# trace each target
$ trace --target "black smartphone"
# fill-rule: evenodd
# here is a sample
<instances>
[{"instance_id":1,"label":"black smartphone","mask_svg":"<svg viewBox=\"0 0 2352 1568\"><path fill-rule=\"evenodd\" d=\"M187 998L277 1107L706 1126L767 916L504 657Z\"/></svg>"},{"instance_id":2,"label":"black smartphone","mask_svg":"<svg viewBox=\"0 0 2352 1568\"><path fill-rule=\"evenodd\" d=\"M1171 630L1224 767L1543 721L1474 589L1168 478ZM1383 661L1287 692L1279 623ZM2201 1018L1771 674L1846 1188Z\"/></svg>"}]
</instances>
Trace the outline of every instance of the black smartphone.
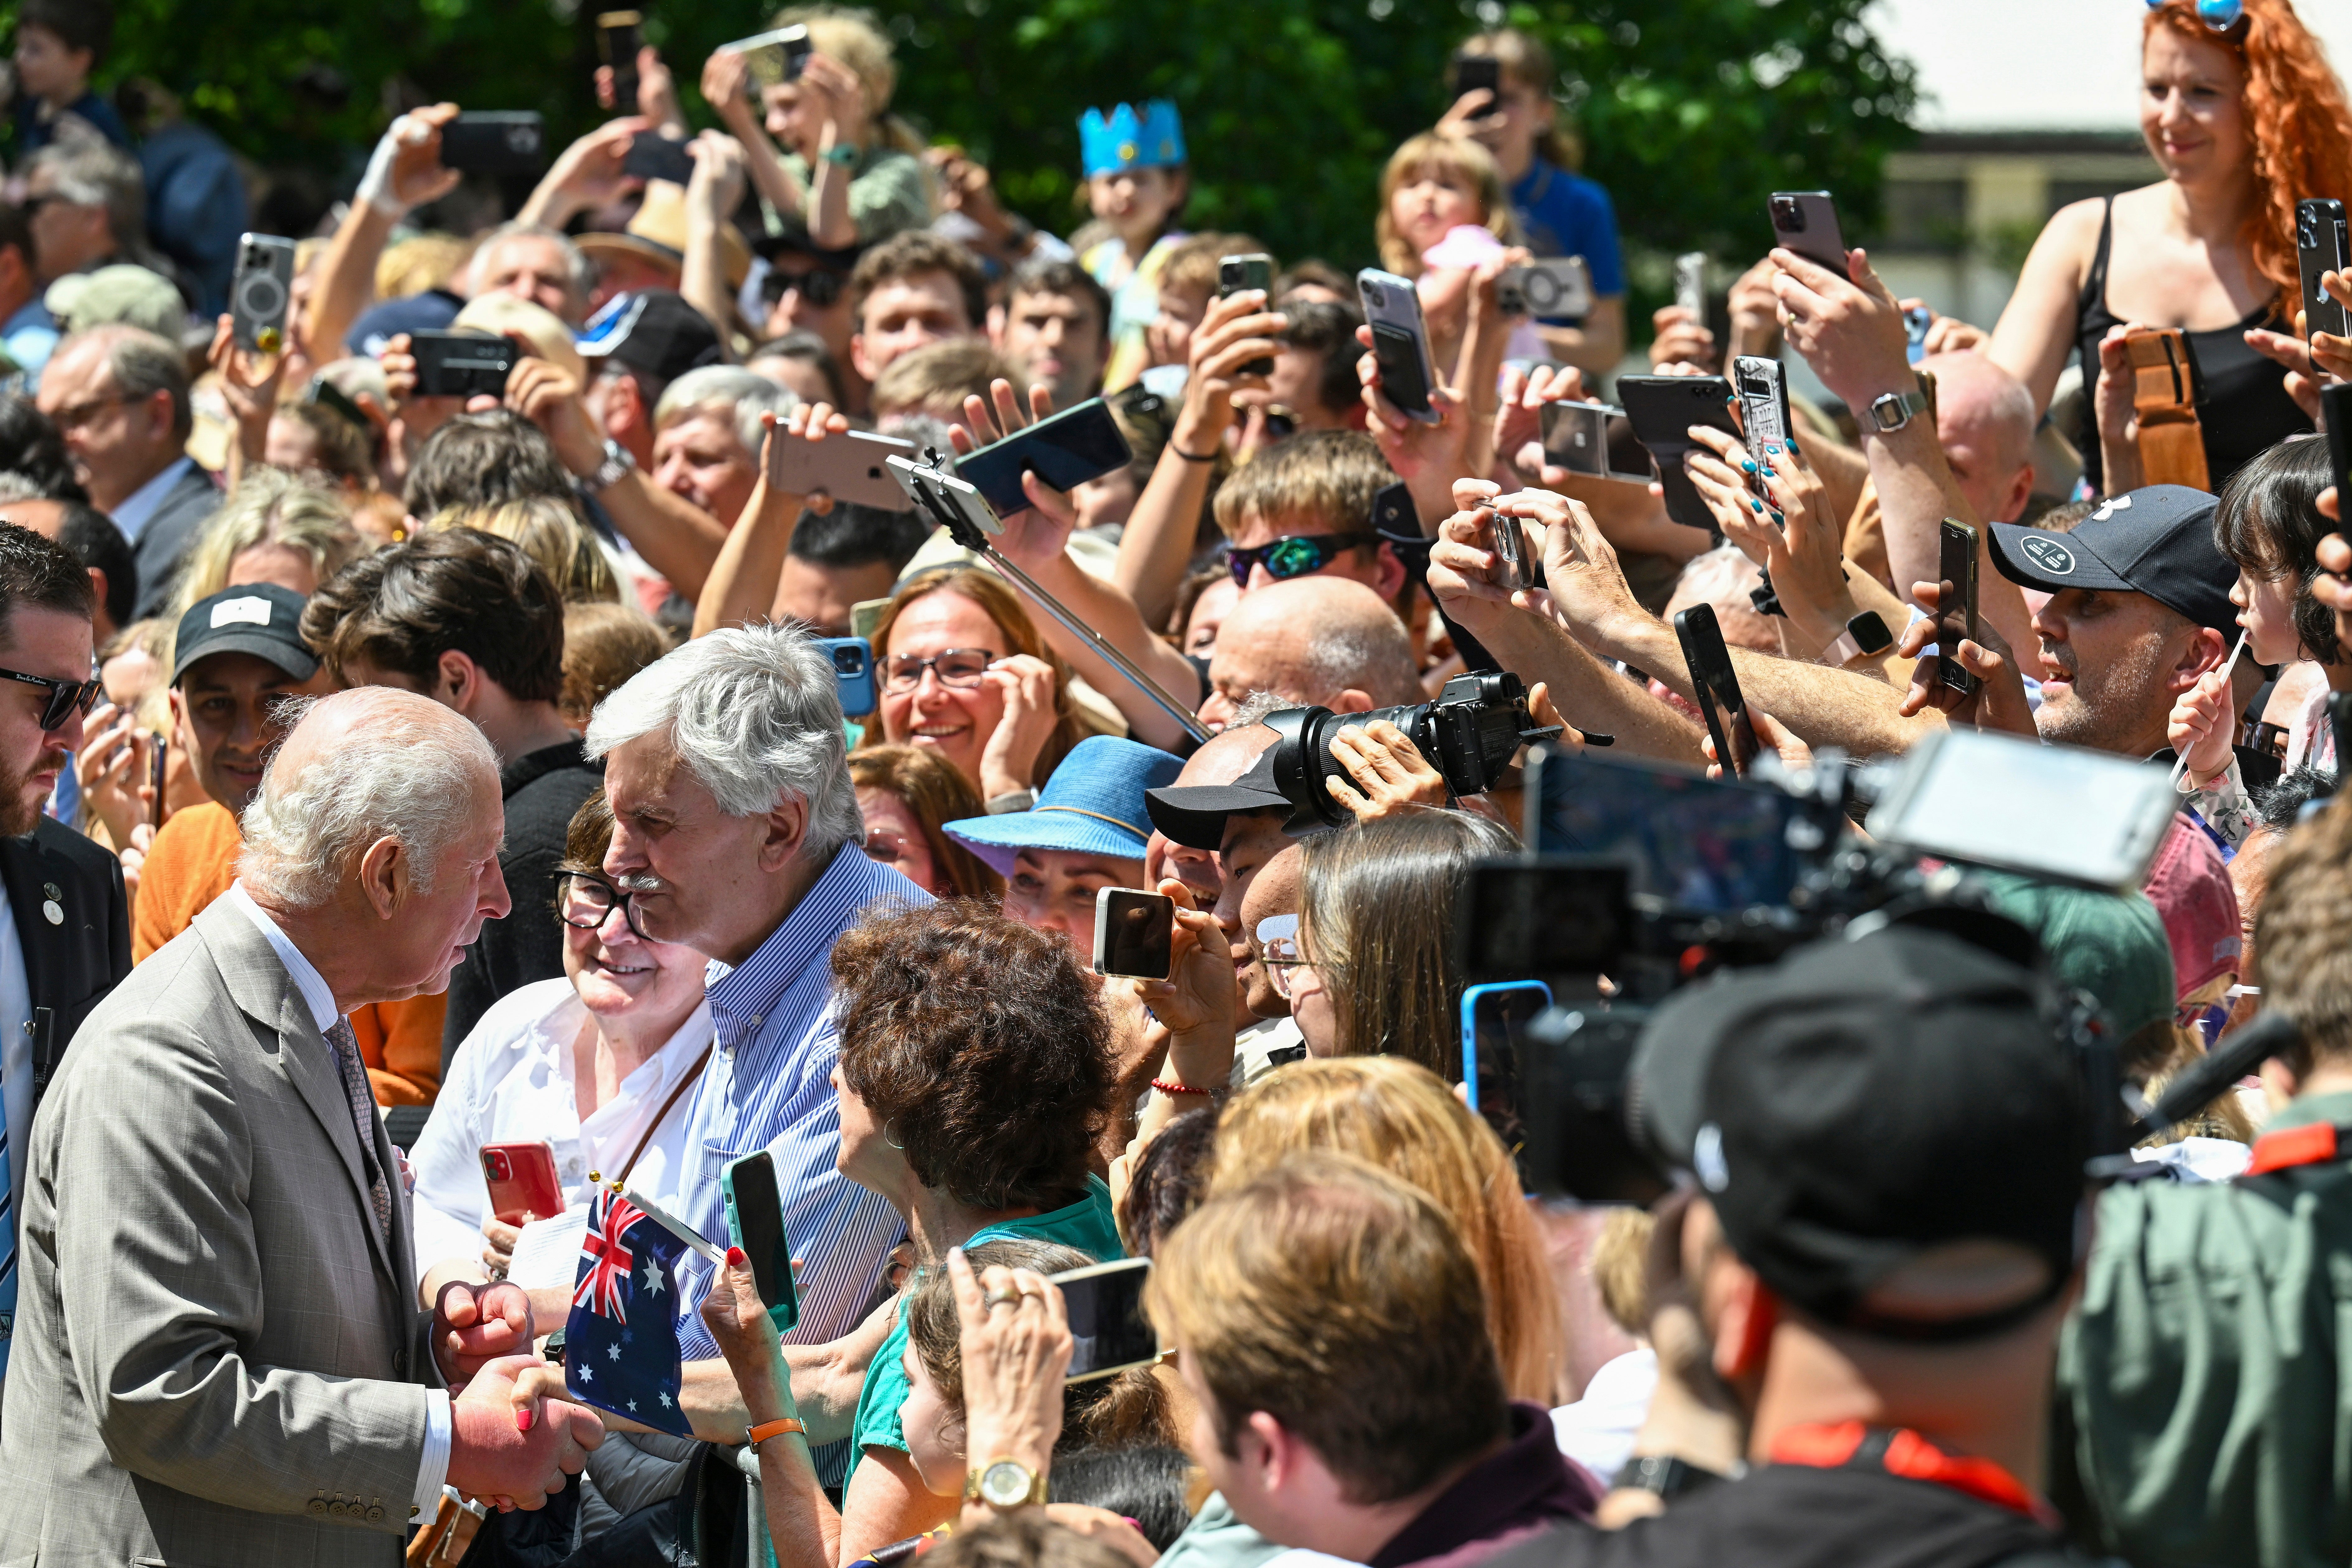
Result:
<instances>
[{"instance_id":1,"label":"black smartphone","mask_svg":"<svg viewBox=\"0 0 2352 1568\"><path fill-rule=\"evenodd\" d=\"M1826 191L1810 192L1779 192L1771 194L1767 204L1777 245L1832 270L1841 278L1848 276L1849 260L1832 195Z\"/></svg>"},{"instance_id":2,"label":"black smartphone","mask_svg":"<svg viewBox=\"0 0 2352 1568\"><path fill-rule=\"evenodd\" d=\"M2352 515L2352 382L2341 382L2323 388L2319 394L2337 497L2339 516ZM2333 531L2348 533L2347 524L2339 523Z\"/></svg>"},{"instance_id":3,"label":"black smartphone","mask_svg":"<svg viewBox=\"0 0 2352 1568\"><path fill-rule=\"evenodd\" d=\"M1485 112L1491 114L1500 110L1501 68L1499 58L1490 55L1458 55L1453 61L1453 94L1455 100L1474 90L1484 89L1494 95Z\"/></svg>"},{"instance_id":4,"label":"black smartphone","mask_svg":"<svg viewBox=\"0 0 2352 1568\"><path fill-rule=\"evenodd\" d=\"M730 1239L748 1255L758 1292L779 1333L789 1332L797 1322L797 1296L772 1156L763 1150L732 1161L722 1168L722 1186Z\"/></svg>"},{"instance_id":5,"label":"black smartphone","mask_svg":"<svg viewBox=\"0 0 2352 1568\"><path fill-rule=\"evenodd\" d=\"M1266 291L1270 295L1274 274L1274 259L1265 253L1245 253L1221 256L1219 263L1218 298L1223 298L1236 293L1254 289ZM1270 374L1273 369L1272 358L1261 358L1239 366L1239 374L1261 376Z\"/></svg>"},{"instance_id":6,"label":"black smartphone","mask_svg":"<svg viewBox=\"0 0 2352 1568\"><path fill-rule=\"evenodd\" d=\"M1158 1334L1142 1305L1150 1269L1150 1258L1136 1258L1094 1265L1046 1277L1061 1291L1074 1346L1066 1384L1107 1377L1129 1368L1151 1365L1159 1357Z\"/></svg>"},{"instance_id":7,"label":"black smartphone","mask_svg":"<svg viewBox=\"0 0 2352 1568\"><path fill-rule=\"evenodd\" d=\"M1370 267L1357 274L1360 298L1370 332L1384 397L1403 413L1420 423L1437 423L1438 416L1429 395L1436 381L1426 326L1413 282L1402 277Z\"/></svg>"},{"instance_id":8,"label":"black smartphone","mask_svg":"<svg viewBox=\"0 0 2352 1568\"><path fill-rule=\"evenodd\" d=\"M1374 530L1387 533L1403 539L1414 539L1422 537L1416 507L1412 500L1409 484L1397 480L1376 492L1371 505L1370 525Z\"/></svg>"},{"instance_id":9,"label":"black smartphone","mask_svg":"<svg viewBox=\"0 0 2352 1568\"><path fill-rule=\"evenodd\" d=\"M2352 238L2347 238L2347 213L2343 202L2326 197L2300 200L2296 207L2296 232L2306 336L2322 331L2339 337L2352 333L2347 323L2352 314L2321 287L2320 276L2326 271L2344 272L2352 267Z\"/></svg>"},{"instance_id":10,"label":"black smartphone","mask_svg":"<svg viewBox=\"0 0 2352 1568\"><path fill-rule=\"evenodd\" d=\"M1674 521L1716 533L1720 532L1712 512L1696 488L1683 465L1685 455L1696 447L1687 432L1694 424L1714 428L1738 438L1739 432L1730 412L1731 384L1722 376L1620 377L1616 387L1635 438L1655 462L1668 515Z\"/></svg>"},{"instance_id":11,"label":"black smartphone","mask_svg":"<svg viewBox=\"0 0 2352 1568\"><path fill-rule=\"evenodd\" d=\"M1759 746L1713 607L1703 603L1676 613L1674 621L1694 685L1696 697L1727 778L1744 778L1748 774Z\"/></svg>"},{"instance_id":12,"label":"black smartphone","mask_svg":"<svg viewBox=\"0 0 2352 1568\"><path fill-rule=\"evenodd\" d=\"M151 825L159 830L163 824L165 810L165 784L171 739L163 733L151 733L148 737L149 754L150 818Z\"/></svg>"},{"instance_id":13,"label":"black smartphone","mask_svg":"<svg viewBox=\"0 0 2352 1568\"><path fill-rule=\"evenodd\" d=\"M1939 572L1941 594L1937 617L1938 679L1943 686L1966 695L1977 692L1980 682L1958 662L1957 648L1961 639L1975 640L1978 633L1978 530L1972 526L1947 517L1939 527Z\"/></svg>"},{"instance_id":14,"label":"black smartphone","mask_svg":"<svg viewBox=\"0 0 2352 1568\"><path fill-rule=\"evenodd\" d=\"M416 361L416 396L467 397L479 394L503 396L509 375L522 353L509 339L467 331L420 331L410 334L411 350Z\"/></svg>"},{"instance_id":15,"label":"black smartphone","mask_svg":"<svg viewBox=\"0 0 2352 1568\"><path fill-rule=\"evenodd\" d=\"M234 341L251 352L275 353L285 348L295 250L294 241L284 237L247 233L240 236L231 291Z\"/></svg>"},{"instance_id":16,"label":"black smartphone","mask_svg":"<svg viewBox=\"0 0 2352 1568\"><path fill-rule=\"evenodd\" d=\"M1615 974L1634 938L1626 866L1620 861L1584 856L1533 855L1475 862L1470 869L1465 918L1456 928L1455 956L1463 976L1475 984L1529 976L1566 982Z\"/></svg>"},{"instance_id":17,"label":"black smartphone","mask_svg":"<svg viewBox=\"0 0 2352 1568\"><path fill-rule=\"evenodd\" d=\"M1023 485L1023 474L1034 471L1047 486L1066 491L1132 462L1132 450L1103 398L1094 398L1032 424L957 460L955 475L975 487L1000 517L1008 517L1031 506Z\"/></svg>"},{"instance_id":18,"label":"black smartphone","mask_svg":"<svg viewBox=\"0 0 2352 1568\"><path fill-rule=\"evenodd\" d=\"M1105 887L1097 892L1092 963L1097 974L1165 980L1171 977L1174 904L1169 896L1141 890Z\"/></svg>"},{"instance_id":19,"label":"black smartphone","mask_svg":"<svg viewBox=\"0 0 2352 1568\"><path fill-rule=\"evenodd\" d=\"M1150 390L1139 382L1117 392L1107 394L1105 401L1110 404L1115 415L1162 444L1172 434L1175 413L1161 395Z\"/></svg>"},{"instance_id":20,"label":"black smartphone","mask_svg":"<svg viewBox=\"0 0 2352 1568\"><path fill-rule=\"evenodd\" d=\"M497 175L535 174L545 166L543 117L536 111L482 111L460 113L443 130L439 161L445 169Z\"/></svg>"},{"instance_id":21,"label":"black smartphone","mask_svg":"<svg viewBox=\"0 0 2352 1568\"><path fill-rule=\"evenodd\" d=\"M1460 1003L1462 1039L1462 1079L1466 1104L1487 1121L1517 1159L1526 1143L1521 1065L1524 1028L1551 1004L1551 989L1540 980L1519 979L1472 985L1465 988Z\"/></svg>"},{"instance_id":22,"label":"black smartphone","mask_svg":"<svg viewBox=\"0 0 2352 1568\"><path fill-rule=\"evenodd\" d=\"M693 156L687 151L687 144L650 131L635 135L622 162L623 173L646 180L660 180L683 186L690 182L696 165Z\"/></svg>"},{"instance_id":23,"label":"black smartphone","mask_svg":"<svg viewBox=\"0 0 2352 1568\"><path fill-rule=\"evenodd\" d=\"M596 18L600 61L612 70L614 81L614 112L625 116L637 113L638 86L637 63L642 43L642 14L635 9L600 13Z\"/></svg>"}]
</instances>

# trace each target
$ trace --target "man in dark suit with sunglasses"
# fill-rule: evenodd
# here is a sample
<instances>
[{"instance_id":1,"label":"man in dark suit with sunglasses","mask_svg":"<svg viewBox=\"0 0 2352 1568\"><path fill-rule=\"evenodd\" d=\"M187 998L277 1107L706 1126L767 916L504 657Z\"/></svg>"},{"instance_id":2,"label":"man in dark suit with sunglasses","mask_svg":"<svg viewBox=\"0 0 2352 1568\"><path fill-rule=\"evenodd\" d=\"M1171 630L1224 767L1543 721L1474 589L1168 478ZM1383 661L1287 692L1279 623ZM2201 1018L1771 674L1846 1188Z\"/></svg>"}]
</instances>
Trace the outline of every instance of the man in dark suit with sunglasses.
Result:
<instances>
[{"instance_id":1,"label":"man in dark suit with sunglasses","mask_svg":"<svg viewBox=\"0 0 2352 1568\"><path fill-rule=\"evenodd\" d=\"M92 674L92 588L87 569L61 546L15 524L0 523L0 1101L6 1113L0 1123L0 1378L5 1376L16 1295L16 1248L25 1151L36 1104L81 1020L131 970L129 905L120 865L105 849L42 812L42 804L84 740L83 719L100 693Z\"/></svg>"}]
</instances>

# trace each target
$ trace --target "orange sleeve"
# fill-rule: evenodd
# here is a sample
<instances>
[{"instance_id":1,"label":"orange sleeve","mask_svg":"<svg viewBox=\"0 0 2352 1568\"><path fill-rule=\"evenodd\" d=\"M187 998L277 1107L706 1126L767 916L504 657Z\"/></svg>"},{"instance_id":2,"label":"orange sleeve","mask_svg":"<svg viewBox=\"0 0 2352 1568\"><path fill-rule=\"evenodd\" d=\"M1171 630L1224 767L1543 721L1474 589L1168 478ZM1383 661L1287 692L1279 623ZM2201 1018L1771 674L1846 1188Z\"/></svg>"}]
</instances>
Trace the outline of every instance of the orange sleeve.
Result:
<instances>
[{"instance_id":1,"label":"orange sleeve","mask_svg":"<svg viewBox=\"0 0 2352 1568\"><path fill-rule=\"evenodd\" d=\"M436 1097L442 1065L442 1037L446 1009L445 993L371 1004L352 1014L351 1020L376 1100L381 1105L430 1105Z\"/></svg>"},{"instance_id":2,"label":"orange sleeve","mask_svg":"<svg viewBox=\"0 0 2352 1568\"><path fill-rule=\"evenodd\" d=\"M225 808L210 801L173 814L155 836L142 866L132 915L133 961L138 964L184 930L196 915L234 882L236 862L241 844L236 818Z\"/></svg>"}]
</instances>

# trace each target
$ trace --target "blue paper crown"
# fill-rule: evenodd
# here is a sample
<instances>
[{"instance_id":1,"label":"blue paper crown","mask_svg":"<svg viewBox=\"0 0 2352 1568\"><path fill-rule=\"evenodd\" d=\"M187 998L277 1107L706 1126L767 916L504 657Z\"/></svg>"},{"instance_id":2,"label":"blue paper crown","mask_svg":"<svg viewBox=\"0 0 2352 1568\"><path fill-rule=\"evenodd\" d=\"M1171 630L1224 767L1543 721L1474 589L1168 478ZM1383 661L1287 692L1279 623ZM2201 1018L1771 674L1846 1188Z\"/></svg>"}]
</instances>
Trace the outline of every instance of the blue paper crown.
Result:
<instances>
[{"instance_id":1,"label":"blue paper crown","mask_svg":"<svg viewBox=\"0 0 2352 1568\"><path fill-rule=\"evenodd\" d=\"M1181 122L1174 104L1162 99L1145 103L1140 120L1134 106L1120 102L1107 120L1099 110L1088 109L1080 120L1083 167L1086 177L1135 168L1180 166L1187 162Z\"/></svg>"}]
</instances>

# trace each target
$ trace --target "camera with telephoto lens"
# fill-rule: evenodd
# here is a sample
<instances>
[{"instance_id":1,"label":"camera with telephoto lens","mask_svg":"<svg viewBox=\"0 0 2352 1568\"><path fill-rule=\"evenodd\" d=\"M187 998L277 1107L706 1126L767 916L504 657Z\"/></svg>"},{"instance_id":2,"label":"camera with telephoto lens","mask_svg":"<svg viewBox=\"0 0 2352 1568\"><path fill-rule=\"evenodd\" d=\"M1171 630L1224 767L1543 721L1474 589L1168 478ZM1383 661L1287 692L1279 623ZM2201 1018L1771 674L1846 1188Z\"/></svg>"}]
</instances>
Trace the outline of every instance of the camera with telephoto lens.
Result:
<instances>
[{"instance_id":1,"label":"camera with telephoto lens","mask_svg":"<svg viewBox=\"0 0 2352 1568\"><path fill-rule=\"evenodd\" d=\"M1396 725L1443 777L1451 794L1456 797L1485 793L1498 782L1522 744L1558 735L1559 728L1534 727L1521 677L1510 672L1467 673L1450 679L1433 702L1342 714L1319 706L1279 710L1262 721L1279 737L1273 749L1275 783L1294 807L1285 831L1294 834L1348 824L1354 819L1328 792L1328 780L1347 775L1329 749L1339 729L1384 719Z\"/></svg>"}]
</instances>

